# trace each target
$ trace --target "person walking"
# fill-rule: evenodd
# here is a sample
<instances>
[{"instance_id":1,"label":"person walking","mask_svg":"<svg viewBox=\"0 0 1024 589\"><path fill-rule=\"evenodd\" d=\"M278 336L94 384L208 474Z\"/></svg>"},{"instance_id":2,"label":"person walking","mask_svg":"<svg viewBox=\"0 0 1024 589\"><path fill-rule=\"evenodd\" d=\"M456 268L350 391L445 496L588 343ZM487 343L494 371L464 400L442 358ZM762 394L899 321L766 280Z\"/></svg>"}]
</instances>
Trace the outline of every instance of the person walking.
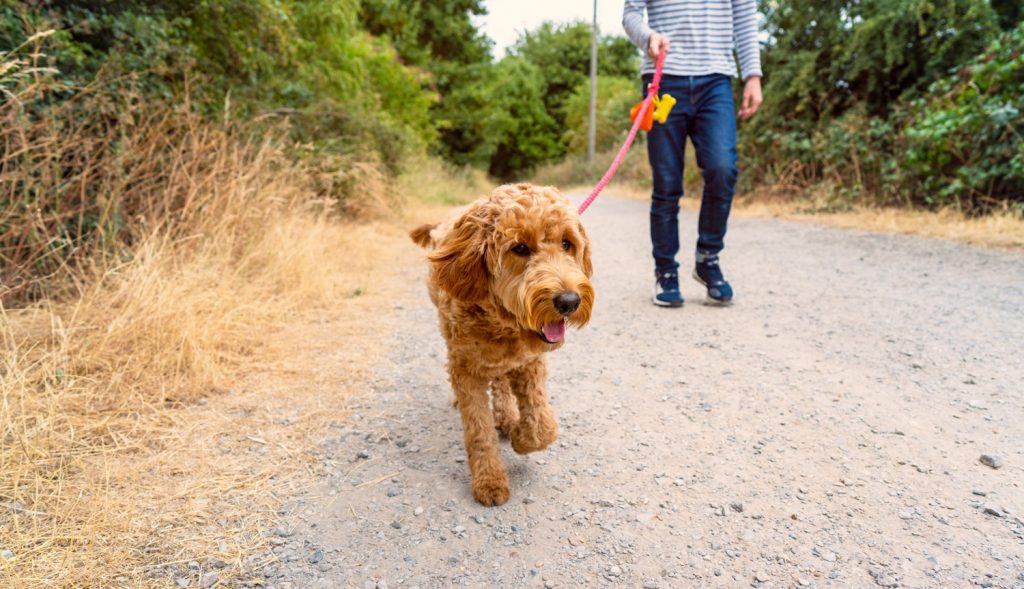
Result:
<instances>
[{"instance_id":1,"label":"person walking","mask_svg":"<svg viewBox=\"0 0 1024 589\"><path fill-rule=\"evenodd\" d=\"M739 118L749 119L762 103L760 49L757 33L756 0L625 0L622 25L631 41L645 53L641 70L644 96L652 79L659 51L667 51L660 89L678 100L664 124L656 124L648 134L648 154L653 176L650 228L656 278L654 304L677 308L685 303L679 288L677 255L679 248L679 200L683 195L684 154L687 137L691 138L704 179L693 277L705 287L712 302L731 303L734 291L724 277L719 262L738 175L736 148L736 116L732 91L732 78L738 76L735 52L744 84Z\"/></svg>"}]
</instances>

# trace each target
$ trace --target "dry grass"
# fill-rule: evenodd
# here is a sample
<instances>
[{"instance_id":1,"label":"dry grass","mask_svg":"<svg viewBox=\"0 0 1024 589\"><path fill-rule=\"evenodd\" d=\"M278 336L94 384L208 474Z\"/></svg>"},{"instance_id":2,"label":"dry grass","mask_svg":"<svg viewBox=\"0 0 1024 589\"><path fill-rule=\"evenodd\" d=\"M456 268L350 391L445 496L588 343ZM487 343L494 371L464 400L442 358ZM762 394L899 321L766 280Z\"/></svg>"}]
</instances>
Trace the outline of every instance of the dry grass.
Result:
<instances>
[{"instance_id":1,"label":"dry grass","mask_svg":"<svg viewBox=\"0 0 1024 589\"><path fill-rule=\"evenodd\" d=\"M184 110L130 110L111 120L107 109L91 119L69 106L64 119L32 120L11 100L0 107L3 122L0 185L2 249L7 286L0 307L0 546L0 587L168 586L170 577L217 573L221 579L254 575L273 561L261 532L274 521L281 498L306 480L309 452L332 421L343 415L346 394L359 384L389 329L374 312L403 232L386 225L344 223L336 217L337 206L318 197L322 180L291 159L273 136L252 142L232 129L204 123ZM362 210L388 210L390 182L365 163L344 168ZM128 98L121 106L143 108Z\"/></svg>"}]
</instances>

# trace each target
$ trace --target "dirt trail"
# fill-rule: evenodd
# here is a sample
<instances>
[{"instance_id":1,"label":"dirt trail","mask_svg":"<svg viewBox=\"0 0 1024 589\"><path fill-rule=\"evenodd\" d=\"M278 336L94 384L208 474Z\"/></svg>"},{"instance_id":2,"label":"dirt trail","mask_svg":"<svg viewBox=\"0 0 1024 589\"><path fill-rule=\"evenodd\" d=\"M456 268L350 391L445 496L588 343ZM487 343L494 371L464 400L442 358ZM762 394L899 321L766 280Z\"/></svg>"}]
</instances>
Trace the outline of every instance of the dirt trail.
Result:
<instances>
[{"instance_id":1,"label":"dirt trail","mask_svg":"<svg viewBox=\"0 0 1024 589\"><path fill-rule=\"evenodd\" d=\"M546 452L519 457L502 443L514 495L504 507L484 509L471 498L458 414L452 408L436 317L422 286L422 254L408 248L410 295L393 304L401 326L367 393L353 400L353 420L322 445L323 478L316 488L287 504L291 525L272 539L281 563L266 570L268 587L778 587L1024 587L1024 256L939 241L831 229L785 221L736 218L722 262L737 291L737 303L728 309L704 305L701 286L684 281L685 308L665 309L650 305L651 276L645 202L604 197L588 211L585 221L595 247L597 303L592 326L569 334L566 347L552 355L549 391L560 422L560 440ZM696 220L688 211L682 221L684 243L692 243ZM995 470L978 462L982 453L999 455L1005 465Z\"/></svg>"}]
</instances>

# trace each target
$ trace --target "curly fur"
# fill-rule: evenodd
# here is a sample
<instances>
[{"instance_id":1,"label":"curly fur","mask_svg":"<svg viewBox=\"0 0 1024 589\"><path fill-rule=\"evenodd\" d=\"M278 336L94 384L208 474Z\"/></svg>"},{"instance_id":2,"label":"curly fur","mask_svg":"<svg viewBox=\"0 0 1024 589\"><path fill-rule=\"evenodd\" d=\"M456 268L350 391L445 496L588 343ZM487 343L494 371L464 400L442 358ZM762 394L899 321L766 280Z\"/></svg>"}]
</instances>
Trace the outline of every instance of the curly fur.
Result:
<instances>
[{"instance_id":1,"label":"curly fur","mask_svg":"<svg viewBox=\"0 0 1024 589\"><path fill-rule=\"evenodd\" d=\"M449 375L462 420L474 497L485 506L504 504L510 494L508 478L500 456L496 429L508 435L516 453L534 452L548 447L557 437L557 424L546 394L547 368L545 354L560 347L565 339L550 344L544 336L544 325L560 322L580 328L589 321L594 301L590 244L579 217L566 198L554 188L519 184L499 186L491 195L455 210L443 223L418 227L409 234L415 242L430 249L428 288L432 302L437 306L441 333L447 343ZM580 302L576 310L562 314L555 306L556 295L575 292ZM522 256L522 245L529 250Z\"/></svg>"}]
</instances>

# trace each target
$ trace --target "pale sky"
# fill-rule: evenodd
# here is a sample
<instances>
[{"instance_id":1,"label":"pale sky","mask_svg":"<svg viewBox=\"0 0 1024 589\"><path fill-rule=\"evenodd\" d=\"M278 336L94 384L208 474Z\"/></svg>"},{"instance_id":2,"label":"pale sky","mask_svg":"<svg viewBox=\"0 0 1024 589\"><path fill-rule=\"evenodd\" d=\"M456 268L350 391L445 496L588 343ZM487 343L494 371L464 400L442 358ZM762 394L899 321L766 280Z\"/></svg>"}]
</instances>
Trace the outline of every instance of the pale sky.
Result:
<instances>
[{"instance_id":1,"label":"pale sky","mask_svg":"<svg viewBox=\"0 0 1024 589\"><path fill-rule=\"evenodd\" d=\"M505 49L514 43L521 31L534 29L546 20L564 22L581 19L589 23L593 16L593 0L484 0L489 14L477 21L481 28L495 43L493 50L495 58L499 59L505 55ZM598 23L601 34L624 35L621 24L623 0L598 0Z\"/></svg>"}]
</instances>

